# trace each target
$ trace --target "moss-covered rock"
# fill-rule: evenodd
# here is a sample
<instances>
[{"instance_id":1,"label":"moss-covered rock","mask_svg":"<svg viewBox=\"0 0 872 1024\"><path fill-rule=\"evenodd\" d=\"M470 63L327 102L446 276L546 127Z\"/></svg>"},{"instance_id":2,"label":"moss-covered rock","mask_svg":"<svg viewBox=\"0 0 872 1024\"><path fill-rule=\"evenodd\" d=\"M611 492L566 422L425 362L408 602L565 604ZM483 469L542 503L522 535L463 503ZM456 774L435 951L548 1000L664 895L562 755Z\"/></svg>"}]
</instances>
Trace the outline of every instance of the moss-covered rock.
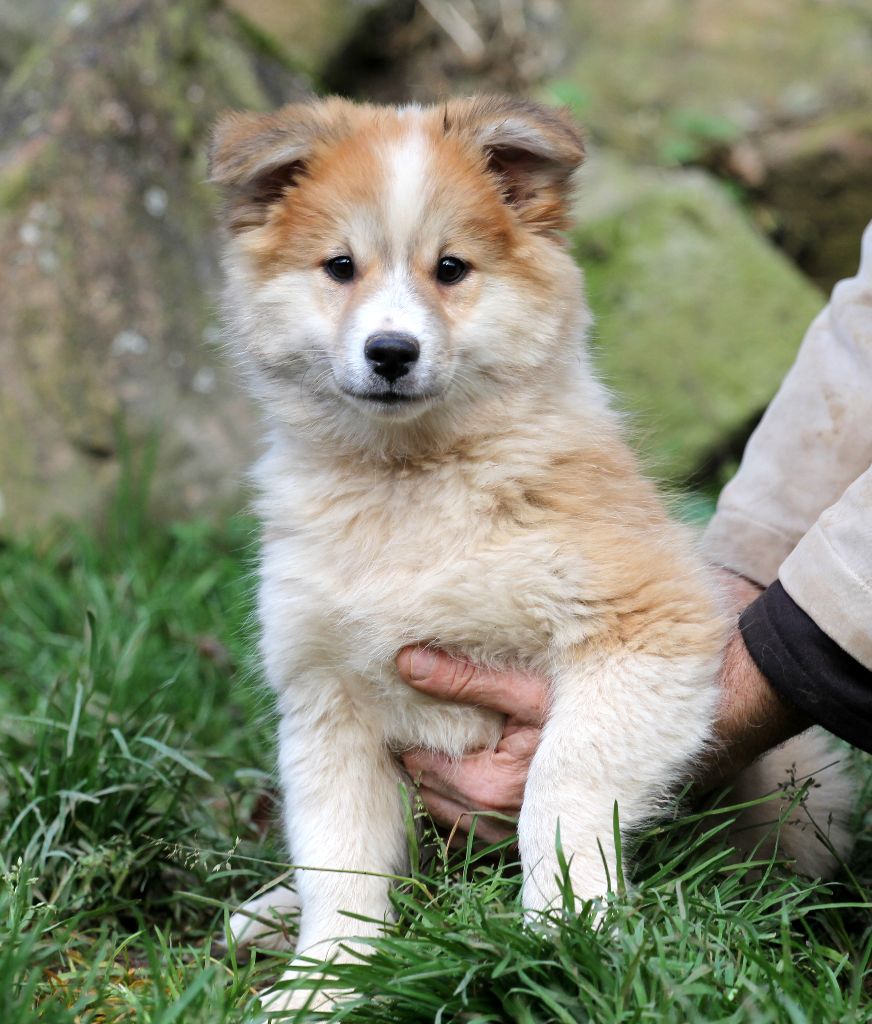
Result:
<instances>
[{"instance_id":1,"label":"moss-covered rock","mask_svg":"<svg viewBox=\"0 0 872 1024\"><path fill-rule=\"evenodd\" d=\"M586 273L590 300L597 318L593 341L597 362L619 395L619 403L632 412L641 448L652 455L657 468L667 476L680 481L695 473L732 438L740 438L771 398L791 362L806 327L823 304L823 297L749 223L745 214L719 184L699 171L641 171L602 155L591 158L580 201L581 224L573 238L575 252Z\"/></svg>"},{"instance_id":2,"label":"moss-covered rock","mask_svg":"<svg viewBox=\"0 0 872 1024\"><path fill-rule=\"evenodd\" d=\"M869 3L765 0L735 0L731 3L642 0L629 6L608 0L578 0L566 6L573 61L547 91L573 105L595 140L636 162L703 166L740 183L757 203L758 225L825 289L856 268L860 233L870 216L872 39Z\"/></svg>"},{"instance_id":3,"label":"moss-covered rock","mask_svg":"<svg viewBox=\"0 0 872 1024\"><path fill-rule=\"evenodd\" d=\"M254 48L243 29L211 0L90 0L15 71L0 99L0 248L0 418L0 531L35 527L56 517L98 517L120 478L127 448L137 450L154 437L159 449L151 497L169 515L204 509L215 513L238 500L241 469L250 456L252 412L227 375L216 347L215 301L219 280L214 198L206 183L206 136L216 113L227 107L264 108L300 93L308 81L274 56Z\"/></svg>"},{"instance_id":4,"label":"moss-covered rock","mask_svg":"<svg viewBox=\"0 0 872 1024\"><path fill-rule=\"evenodd\" d=\"M577 0L567 5L574 63L565 72L564 89L583 109L582 116L600 140L638 160L684 162L712 143L764 127L803 123L822 115L867 110L872 92L872 36L868 3L803 0L733 0L729 3L676 0L640 0L630 6L609 0Z\"/></svg>"}]
</instances>

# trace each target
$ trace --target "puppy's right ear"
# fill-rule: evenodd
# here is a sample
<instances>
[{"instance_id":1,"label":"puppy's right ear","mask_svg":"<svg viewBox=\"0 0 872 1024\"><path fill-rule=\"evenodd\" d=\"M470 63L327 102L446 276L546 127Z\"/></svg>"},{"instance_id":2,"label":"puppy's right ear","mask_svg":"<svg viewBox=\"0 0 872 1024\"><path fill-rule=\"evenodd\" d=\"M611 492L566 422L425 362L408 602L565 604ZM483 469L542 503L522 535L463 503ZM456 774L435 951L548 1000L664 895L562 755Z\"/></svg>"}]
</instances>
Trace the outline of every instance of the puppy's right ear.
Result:
<instances>
[{"instance_id":1,"label":"puppy's right ear","mask_svg":"<svg viewBox=\"0 0 872 1024\"><path fill-rule=\"evenodd\" d=\"M569 227L575 172L584 159L584 143L578 128L567 111L512 97L500 96L478 96L468 99L450 100L444 105L443 126L446 134L458 133L470 139L484 153L487 169L497 180L506 203L534 230L548 234Z\"/></svg>"},{"instance_id":2,"label":"puppy's right ear","mask_svg":"<svg viewBox=\"0 0 872 1024\"><path fill-rule=\"evenodd\" d=\"M270 207L281 200L302 174L315 142L324 132L325 126L316 104L290 104L274 113L264 114L229 112L220 117L213 129L209 158L210 180L221 187L226 199L226 222L231 231L238 232L263 224L266 220Z\"/></svg>"}]
</instances>

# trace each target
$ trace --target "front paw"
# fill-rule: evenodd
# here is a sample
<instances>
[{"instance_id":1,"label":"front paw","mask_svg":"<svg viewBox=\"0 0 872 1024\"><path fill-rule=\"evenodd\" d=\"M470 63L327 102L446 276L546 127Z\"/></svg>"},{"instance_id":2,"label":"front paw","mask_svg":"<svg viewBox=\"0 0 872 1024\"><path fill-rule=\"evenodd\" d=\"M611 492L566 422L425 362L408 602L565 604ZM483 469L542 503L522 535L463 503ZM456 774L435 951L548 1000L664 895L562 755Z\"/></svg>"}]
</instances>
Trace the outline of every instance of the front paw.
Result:
<instances>
[{"instance_id":1,"label":"front paw","mask_svg":"<svg viewBox=\"0 0 872 1024\"><path fill-rule=\"evenodd\" d=\"M565 868L557 862L540 861L525 874L522 892L522 902L525 909L539 912L563 908L570 901L579 907L584 901L605 897L611 890L610 879L602 864L591 864L583 867L574 857Z\"/></svg>"},{"instance_id":2,"label":"front paw","mask_svg":"<svg viewBox=\"0 0 872 1024\"><path fill-rule=\"evenodd\" d=\"M231 915L229 923L230 932L236 945L241 948L256 945L269 949L280 950L295 948L295 938L290 929L290 918L298 916L299 902L296 893L286 887L277 887L246 903Z\"/></svg>"},{"instance_id":3,"label":"front paw","mask_svg":"<svg viewBox=\"0 0 872 1024\"><path fill-rule=\"evenodd\" d=\"M562 866L555 860L549 864L541 862L526 874L523 884L521 897L525 922L532 927L542 927L550 916L568 913L588 918L593 928L598 928L605 915L611 890L608 874L601 863L583 866L572 859L567 867Z\"/></svg>"},{"instance_id":4,"label":"front paw","mask_svg":"<svg viewBox=\"0 0 872 1024\"><path fill-rule=\"evenodd\" d=\"M296 969L292 967L282 977L278 985L264 992L260 998L261 1009L266 1013L268 1020L307 1020L306 1016L299 1016L297 1011L316 1011L325 1013L335 1008L338 1003L355 997L355 993L349 989L338 989L330 987L330 981L328 977L316 971L303 969Z\"/></svg>"},{"instance_id":5,"label":"front paw","mask_svg":"<svg viewBox=\"0 0 872 1024\"><path fill-rule=\"evenodd\" d=\"M270 1021L283 1019L298 1020L297 1011L305 1010L327 1012L336 1006L335 993L328 990L314 990L310 988L271 988L260 997L260 1007Z\"/></svg>"}]
</instances>

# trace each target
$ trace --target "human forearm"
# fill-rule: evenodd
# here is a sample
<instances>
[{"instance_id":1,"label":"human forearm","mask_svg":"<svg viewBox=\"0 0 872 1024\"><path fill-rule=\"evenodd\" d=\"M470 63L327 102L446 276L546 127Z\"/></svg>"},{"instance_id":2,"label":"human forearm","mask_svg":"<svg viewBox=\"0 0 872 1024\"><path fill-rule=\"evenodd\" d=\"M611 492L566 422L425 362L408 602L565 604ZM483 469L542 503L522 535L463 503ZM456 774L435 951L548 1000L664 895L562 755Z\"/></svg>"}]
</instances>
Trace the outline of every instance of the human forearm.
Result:
<instances>
[{"instance_id":1,"label":"human forearm","mask_svg":"<svg viewBox=\"0 0 872 1024\"><path fill-rule=\"evenodd\" d=\"M697 789L705 792L727 783L743 769L767 751L802 731L812 724L799 710L779 696L751 658L738 626L732 633L726 649L720 678L721 700L715 725L715 743L698 771Z\"/></svg>"}]
</instances>

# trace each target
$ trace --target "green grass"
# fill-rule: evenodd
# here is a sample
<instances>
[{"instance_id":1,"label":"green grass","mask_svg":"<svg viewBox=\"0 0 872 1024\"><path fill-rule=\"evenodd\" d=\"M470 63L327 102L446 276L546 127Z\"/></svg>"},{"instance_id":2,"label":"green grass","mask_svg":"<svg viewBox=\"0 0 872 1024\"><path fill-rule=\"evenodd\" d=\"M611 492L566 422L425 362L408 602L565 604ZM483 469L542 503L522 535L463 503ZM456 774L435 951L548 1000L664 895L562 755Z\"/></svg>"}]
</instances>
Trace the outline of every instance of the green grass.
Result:
<instances>
[{"instance_id":1,"label":"green grass","mask_svg":"<svg viewBox=\"0 0 872 1024\"><path fill-rule=\"evenodd\" d=\"M227 908L286 870L279 840L270 824L271 720L250 656L253 524L239 519L219 531L191 522L164 529L139 520L127 503L96 539L74 532L55 542L14 543L0 552L0 1023L124 1021L201 1024L259 1020L256 992L282 971L285 956L258 952L248 963L221 951ZM667 1021L854 1022L872 1019L871 840L864 832L850 867L836 884L820 885L797 878L778 863L765 863L753 881L718 847L714 818L699 816L666 822L640 839L632 890L611 900L604 928L592 930L590 907L556 916L536 929L524 927L518 908L518 878L510 850L447 852L437 841L426 863L394 891L398 924L372 947L366 963L342 967L338 982L363 994L334 1012L333 1019L351 1022L486 1022ZM858 757L865 807L872 805L872 772Z\"/></svg>"}]
</instances>

